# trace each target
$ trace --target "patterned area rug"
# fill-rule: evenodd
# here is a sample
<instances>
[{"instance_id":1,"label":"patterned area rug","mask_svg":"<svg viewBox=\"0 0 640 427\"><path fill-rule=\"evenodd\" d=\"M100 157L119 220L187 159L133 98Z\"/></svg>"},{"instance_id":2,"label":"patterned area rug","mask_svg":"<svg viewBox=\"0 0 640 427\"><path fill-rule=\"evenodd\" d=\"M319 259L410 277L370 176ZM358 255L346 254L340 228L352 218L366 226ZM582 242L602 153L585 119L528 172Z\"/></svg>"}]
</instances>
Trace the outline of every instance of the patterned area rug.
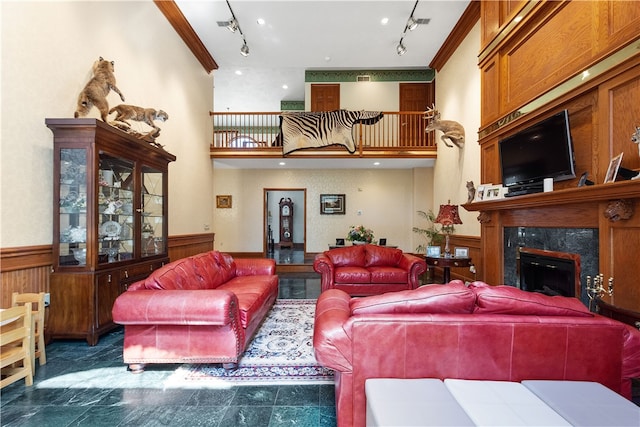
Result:
<instances>
[{"instance_id":1,"label":"patterned area rug","mask_svg":"<svg viewBox=\"0 0 640 427\"><path fill-rule=\"evenodd\" d=\"M196 383L198 387L229 385L282 384L311 384L334 383L334 374L332 370L319 366L313 354L312 340L315 306L316 300L292 299L278 299L269 313L242 357L236 370L228 371L217 364L186 364L177 369L168 381L172 385L181 384L185 386Z\"/></svg>"}]
</instances>

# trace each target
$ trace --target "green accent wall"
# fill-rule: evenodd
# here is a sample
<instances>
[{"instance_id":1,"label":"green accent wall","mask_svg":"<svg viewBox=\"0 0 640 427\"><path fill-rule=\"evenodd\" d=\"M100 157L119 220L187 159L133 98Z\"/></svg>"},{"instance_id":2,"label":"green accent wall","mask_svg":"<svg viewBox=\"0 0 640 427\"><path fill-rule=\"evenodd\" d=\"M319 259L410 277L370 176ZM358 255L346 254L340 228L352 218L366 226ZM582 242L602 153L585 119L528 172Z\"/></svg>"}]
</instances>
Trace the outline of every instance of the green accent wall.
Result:
<instances>
[{"instance_id":1,"label":"green accent wall","mask_svg":"<svg viewBox=\"0 0 640 427\"><path fill-rule=\"evenodd\" d=\"M400 70L305 70L305 83L348 82L356 82L358 76L368 75L371 82L430 82L434 80L435 76L435 70L428 68L422 69Z\"/></svg>"}]
</instances>

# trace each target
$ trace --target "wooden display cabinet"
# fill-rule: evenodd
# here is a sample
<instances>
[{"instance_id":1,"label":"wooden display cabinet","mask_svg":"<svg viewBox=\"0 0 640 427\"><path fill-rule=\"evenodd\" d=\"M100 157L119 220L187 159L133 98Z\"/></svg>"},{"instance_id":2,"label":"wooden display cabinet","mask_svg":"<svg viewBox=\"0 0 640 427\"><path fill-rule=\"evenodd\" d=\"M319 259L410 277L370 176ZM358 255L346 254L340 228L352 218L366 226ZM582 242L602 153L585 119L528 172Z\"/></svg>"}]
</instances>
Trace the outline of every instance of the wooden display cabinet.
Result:
<instances>
[{"instance_id":1,"label":"wooden display cabinet","mask_svg":"<svg viewBox=\"0 0 640 427\"><path fill-rule=\"evenodd\" d=\"M46 119L45 123L54 133L53 226L53 269L50 280L51 303L48 321L48 338L86 339L90 345L96 345L100 335L114 328L111 311L115 299L132 282L143 279L156 269L168 262L167 243L168 228L167 209L168 164L177 158L160 148L138 139L97 119Z\"/></svg>"}]
</instances>

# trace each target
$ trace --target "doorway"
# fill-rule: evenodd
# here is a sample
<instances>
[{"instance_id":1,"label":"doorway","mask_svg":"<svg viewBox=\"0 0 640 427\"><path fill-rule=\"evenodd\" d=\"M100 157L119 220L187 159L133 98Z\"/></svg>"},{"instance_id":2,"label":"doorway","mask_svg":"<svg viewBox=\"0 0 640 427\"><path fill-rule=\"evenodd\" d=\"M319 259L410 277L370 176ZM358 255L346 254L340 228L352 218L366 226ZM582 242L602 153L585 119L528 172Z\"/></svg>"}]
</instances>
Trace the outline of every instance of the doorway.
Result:
<instances>
[{"instance_id":1,"label":"doorway","mask_svg":"<svg viewBox=\"0 0 640 427\"><path fill-rule=\"evenodd\" d=\"M263 253L266 258L278 251L288 255L286 258L292 260L299 258L303 260L306 252L306 188L263 188L263 199ZM292 245L288 244L280 249L281 237L288 233L287 237L291 239ZM281 212L281 202L288 202L292 204Z\"/></svg>"},{"instance_id":2,"label":"doorway","mask_svg":"<svg viewBox=\"0 0 640 427\"><path fill-rule=\"evenodd\" d=\"M424 112L427 108L435 102L435 82L431 83L399 83L399 110L402 112ZM433 133L425 133L426 122L423 118L423 115L404 115L400 128L400 145L421 146L427 146L429 141L433 138Z\"/></svg>"}]
</instances>

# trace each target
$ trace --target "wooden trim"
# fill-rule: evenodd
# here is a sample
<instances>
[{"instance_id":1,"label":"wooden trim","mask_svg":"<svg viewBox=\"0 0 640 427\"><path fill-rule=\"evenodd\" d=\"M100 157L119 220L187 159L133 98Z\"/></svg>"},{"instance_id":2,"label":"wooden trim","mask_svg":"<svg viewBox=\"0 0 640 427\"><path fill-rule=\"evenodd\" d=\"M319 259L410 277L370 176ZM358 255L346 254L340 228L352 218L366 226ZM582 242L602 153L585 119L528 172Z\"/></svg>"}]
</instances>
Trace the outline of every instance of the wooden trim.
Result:
<instances>
[{"instance_id":1,"label":"wooden trim","mask_svg":"<svg viewBox=\"0 0 640 427\"><path fill-rule=\"evenodd\" d=\"M185 17L179 8L173 0L154 0L154 2L189 48L197 59L203 66L208 73L219 68L218 65Z\"/></svg>"},{"instance_id":2,"label":"wooden trim","mask_svg":"<svg viewBox=\"0 0 640 427\"><path fill-rule=\"evenodd\" d=\"M38 246L32 246L8 248L0 249L0 264L2 272L14 271L24 269L48 266L52 265L52 245L40 245Z\"/></svg>"},{"instance_id":3,"label":"wooden trim","mask_svg":"<svg viewBox=\"0 0 640 427\"><path fill-rule=\"evenodd\" d=\"M434 57L429 65L429 67L438 71L442 68L452 55L458 48L464 39L469 33L480 18L480 1L476 0L472 0L451 32L439 50Z\"/></svg>"},{"instance_id":4,"label":"wooden trim","mask_svg":"<svg viewBox=\"0 0 640 427\"><path fill-rule=\"evenodd\" d=\"M168 248L174 248L205 243L213 243L215 234L213 233L202 233L200 234L191 234L185 235L169 236L168 243Z\"/></svg>"}]
</instances>

